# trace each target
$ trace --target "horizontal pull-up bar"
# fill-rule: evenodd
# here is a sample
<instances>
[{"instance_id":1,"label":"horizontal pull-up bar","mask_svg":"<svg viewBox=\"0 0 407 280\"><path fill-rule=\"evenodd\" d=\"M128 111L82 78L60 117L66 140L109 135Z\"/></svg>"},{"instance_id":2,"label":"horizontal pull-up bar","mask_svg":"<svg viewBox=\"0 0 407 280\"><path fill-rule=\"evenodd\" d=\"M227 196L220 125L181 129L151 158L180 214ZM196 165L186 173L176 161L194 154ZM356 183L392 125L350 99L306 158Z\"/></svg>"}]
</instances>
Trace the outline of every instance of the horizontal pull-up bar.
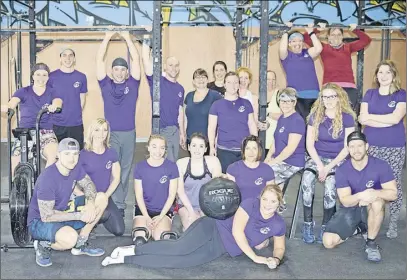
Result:
<instances>
[{"instance_id":1,"label":"horizontal pull-up bar","mask_svg":"<svg viewBox=\"0 0 407 280\"><path fill-rule=\"evenodd\" d=\"M401 30L406 29L406 26L385 26L375 25L377 26L371 25L360 25L356 26L356 29L374 29L381 30L385 29L394 30ZM287 25L283 24L269 24L269 28L273 28L280 29L289 28ZM345 29L351 27L348 25L326 25L325 29L326 27L327 29L331 28L340 28ZM294 28L306 28L309 26L307 25L301 25L295 24L291 27ZM321 28L317 25L315 25L314 28Z\"/></svg>"},{"instance_id":2,"label":"horizontal pull-up bar","mask_svg":"<svg viewBox=\"0 0 407 280\"><path fill-rule=\"evenodd\" d=\"M199 3L191 4L178 4L166 3L162 3L161 6L164 7L185 7L183 8L190 7L197 7L195 8L204 7L217 7L221 8L226 7L245 8L258 8L262 7L260 5L244 4L241 5L237 4L197 4Z\"/></svg>"},{"instance_id":3,"label":"horizontal pull-up bar","mask_svg":"<svg viewBox=\"0 0 407 280\"><path fill-rule=\"evenodd\" d=\"M197 22L191 21L161 21L161 25L162 23L169 24L186 24L190 25L207 24L235 24L235 22L233 21L227 21L229 22L221 21L201 21L203 22L195 21Z\"/></svg>"},{"instance_id":4,"label":"horizontal pull-up bar","mask_svg":"<svg viewBox=\"0 0 407 280\"><path fill-rule=\"evenodd\" d=\"M6 32L62 32L81 32L98 31L102 32L113 31L129 31L138 33L147 34L151 33L151 31L148 31L144 28L130 26L114 27L111 28L107 27L103 27L99 26L95 27L94 26L75 28L66 28L58 26L57 27L35 28L36 29L20 28L4 28L0 30L1 33Z\"/></svg>"}]
</instances>

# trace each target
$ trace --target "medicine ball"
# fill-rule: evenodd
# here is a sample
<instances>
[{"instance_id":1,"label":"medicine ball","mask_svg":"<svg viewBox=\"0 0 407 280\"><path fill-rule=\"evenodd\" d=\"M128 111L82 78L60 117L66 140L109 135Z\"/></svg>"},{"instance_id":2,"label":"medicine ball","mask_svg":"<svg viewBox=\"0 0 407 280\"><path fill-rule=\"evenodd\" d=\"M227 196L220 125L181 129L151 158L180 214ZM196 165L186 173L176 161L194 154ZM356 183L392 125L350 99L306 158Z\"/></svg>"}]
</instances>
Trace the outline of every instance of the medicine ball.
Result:
<instances>
[{"instance_id":1,"label":"medicine ball","mask_svg":"<svg viewBox=\"0 0 407 280\"><path fill-rule=\"evenodd\" d=\"M241 202L241 194L239 189L235 182L228 179L222 178L215 178L202 186L199 193L199 199L200 207L203 213L207 216L216 219L220 220L224 220L234 215L238 208Z\"/></svg>"}]
</instances>

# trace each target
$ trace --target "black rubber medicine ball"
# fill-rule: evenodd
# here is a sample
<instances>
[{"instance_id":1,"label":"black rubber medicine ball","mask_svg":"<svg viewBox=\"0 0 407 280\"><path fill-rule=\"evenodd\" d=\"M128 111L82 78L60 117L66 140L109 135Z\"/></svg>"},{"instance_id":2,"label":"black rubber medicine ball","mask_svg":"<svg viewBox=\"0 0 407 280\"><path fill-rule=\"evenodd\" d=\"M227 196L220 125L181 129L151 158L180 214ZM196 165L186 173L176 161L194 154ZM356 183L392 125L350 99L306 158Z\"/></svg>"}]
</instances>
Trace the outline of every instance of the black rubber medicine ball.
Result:
<instances>
[{"instance_id":1,"label":"black rubber medicine ball","mask_svg":"<svg viewBox=\"0 0 407 280\"><path fill-rule=\"evenodd\" d=\"M199 199L200 207L204 214L209 217L220 220L224 220L234 215L238 208L241 202L241 194L239 189L235 182L228 179L222 178L215 178L202 186L199 193Z\"/></svg>"}]
</instances>

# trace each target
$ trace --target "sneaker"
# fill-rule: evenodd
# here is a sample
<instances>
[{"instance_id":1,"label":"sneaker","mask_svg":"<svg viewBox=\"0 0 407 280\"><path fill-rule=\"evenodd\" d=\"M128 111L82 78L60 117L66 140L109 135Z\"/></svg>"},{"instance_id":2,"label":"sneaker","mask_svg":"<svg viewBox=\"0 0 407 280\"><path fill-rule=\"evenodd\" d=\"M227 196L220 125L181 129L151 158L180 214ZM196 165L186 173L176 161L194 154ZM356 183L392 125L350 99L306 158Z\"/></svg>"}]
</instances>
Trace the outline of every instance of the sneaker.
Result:
<instances>
[{"instance_id":1,"label":"sneaker","mask_svg":"<svg viewBox=\"0 0 407 280\"><path fill-rule=\"evenodd\" d=\"M355 235L355 238L362 237L366 242L367 238L367 229L364 227L358 226L353 234L354 237Z\"/></svg>"},{"instance_id":2,"label":"sneaker","mask_svg":"<svg viewBox=\"0 0 407 280\"><path fill-rule=\"evenodd\" d=\"M82 246L78 248L75 248L75 247L71 249L71 253L76 256L81 255L86 255L96 257L104 255L105 251L103 249L94 247L91 243L87 242Z\"/></svg>"},{"instance_id":3,"label":"sneaker","mask_svg":"<svg viewBox=\"0 0 407 280\"><path fill-rule=\"evenodd\" d=\"M39 266L43 267L47 267L52 265L51 256L51 248L48 242L35 240L34 243L34 247L36 255L36 262Z\"/></svg>"},{"instance_id":4,"label":"sneaker","mask_svg":"<svg viewBox=\"0 0 407 280\"><path fill-rule=\"evenodd\" d=\"M314 229L314 222L304 222L302 232L302 238L305 243L310 244L315 242Z\"/></svg>"},{"instance_id":5,"label":"sneaker","mask_svg":"<svg viewBox=\"0 0 407 280\"><path fill-rule=\"evenodd\" d=\"M375 243L368 245L366 243L365 251L367 254L367 258L368 260L373 262L377 262L381 261L381 255L379 246Z\"/></svg>"},{"instance_id":6,"label":"sneaker","mask_svg":"<svg viewBox=\"0 0 407 280\"><path fill-rule=\"evenodd\" d=\"M326 227L326 225L321 225L321 227L319 235L317 241L317 243L322 244L323 242L323 235L325 231Z\"/></svg>"},{"instance_id":7,"label":"sneaker","mask_svg":"<svg viewBox=\"0 0 407 280\"><path fill-rule=\"evenodd\" d=\"M395 222L390 222L389 225L388 231L386 232L386 236L391 239L393 239L397 237L398 236L397 223Z\"/></svg>"}]
</instances>

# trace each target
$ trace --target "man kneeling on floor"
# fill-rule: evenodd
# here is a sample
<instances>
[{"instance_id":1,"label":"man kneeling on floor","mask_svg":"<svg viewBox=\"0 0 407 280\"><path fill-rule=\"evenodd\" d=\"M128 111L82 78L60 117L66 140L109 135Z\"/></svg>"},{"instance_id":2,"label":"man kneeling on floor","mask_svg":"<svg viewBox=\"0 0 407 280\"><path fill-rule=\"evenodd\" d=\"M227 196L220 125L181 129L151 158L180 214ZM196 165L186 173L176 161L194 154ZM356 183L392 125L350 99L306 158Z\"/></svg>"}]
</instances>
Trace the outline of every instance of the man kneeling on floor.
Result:
<instances>
[{"instance_id":1,"label":"man kneeling on floor","mask_svg":"<svg viewBox=\"0 0 407 280\"><path fill-rule=\"evenodd\" d=\"M102 193L97 193L95 186L89 177L85 172L80 165L77 165L80 148L79 143L74 138L65 138L59 143L58 150L58 159L56 163L50 166L43 171L38 178L35 186L34 193L29 206L27 222L30 233L34 241L34 246L36 253L36 263L40 266L46 267L52 265L51 257L51 248L55 250L66 250L71 249L72 255L77 255L100 256L104 254L104 250L99 248L93 248L88 242L88 238L89 234L101 217L107 205L107 197ZM82 206L77 203L82 200ZM84 194L84 198L77 195ZM81 229L79 235L76 231Z\"/></svg>"},{"instance_id":2,"label":"man kneeling on floor","mask_svg":"<svg viewBox=\"0 0 407 280\"><path fill-rule=\"evenodd\" d=\"M336 185L339 199L343 207L334 215L327 225L323 238L323 243L326 249L330 249L342 243L357 232L362 232L367 229L367 238L365 248L368 260L376 262L381 261L381 256L378 245L375 240L382 224L384 216L384 207L386 202L396 200L397 196L397 191L395 178L390 167L386 162L371 156L367 155L368 146L366 136L358 130L350 134L347 139L348 150L351 158L344 162L336 171Z\"/></svg>"}]
</instances>

